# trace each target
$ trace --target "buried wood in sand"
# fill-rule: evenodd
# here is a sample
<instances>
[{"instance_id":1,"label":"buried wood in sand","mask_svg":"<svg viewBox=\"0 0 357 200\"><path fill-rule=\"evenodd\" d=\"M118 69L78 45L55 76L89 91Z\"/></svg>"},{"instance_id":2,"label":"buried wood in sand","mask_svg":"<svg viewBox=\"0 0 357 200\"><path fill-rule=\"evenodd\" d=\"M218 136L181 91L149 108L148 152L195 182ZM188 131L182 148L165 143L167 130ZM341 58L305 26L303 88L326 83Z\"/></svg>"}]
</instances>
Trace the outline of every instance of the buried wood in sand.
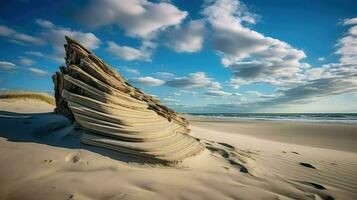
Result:
<instances>
[{"instance_id":1,"label":"buried wood in sand","mask_svg":"<svg viewBox=\"0 0 357 200\"><path fill-rule=\"evenodd\" d=\"M126 79L99 58L73 39L66 37L67 43L65 46L66 54L66 67L60 67L60 71L56 72L53 76L55 87L56 108L55 111L66 116L77 124L77 128L82 130L81 141L86 144L110 149L115 151L132 155L145 157L157 162L168 164L179 162L187 158L198 154L204 150L204 146L189 134L188 121L174 111L165 106L157 99L144 93L140 90L127 83Z\"/></svg>"}]
</instances>

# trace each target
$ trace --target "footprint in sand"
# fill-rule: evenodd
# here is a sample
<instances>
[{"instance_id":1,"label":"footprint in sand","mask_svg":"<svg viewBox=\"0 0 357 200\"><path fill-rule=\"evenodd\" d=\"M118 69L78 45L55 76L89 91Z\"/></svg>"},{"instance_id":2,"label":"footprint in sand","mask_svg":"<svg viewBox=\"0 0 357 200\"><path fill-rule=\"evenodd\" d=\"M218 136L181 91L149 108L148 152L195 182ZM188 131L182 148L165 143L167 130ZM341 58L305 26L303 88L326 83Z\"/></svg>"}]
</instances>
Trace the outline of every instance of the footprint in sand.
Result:
<instances>
[{"instance_id":1,"label":"footprint in sand","mask_svg":"<svg viewBox=\"0 0 357 200\"><path fill-rule=\"evenodd\" d=\"M323 186L319 184L311 182L306 182L306 184L310 185L319 190L324 190L327 189Z\"/></svg>"},{"instance_id":2,"label":"footprint in sand","mask_svg":"<svg viewBox=\"0 0 357 200\"><path fill-rule=\"evenodd\" d=\"M81 156L75 155L69 154L71 155L67 155L65 159L67 161L65 162L70 162L75 163L79 162L81 158L79 157Z\"/></svg>"},{"instance_id":3,"label":"footprint in sand","mask_svg":"<svg viewBox=\"0 0 357 200\"><path fill-rule=\"evenodd\" d=\"M42 162L51 163L54 161L50 159L47 159Z\"/></svg>"},{"instance_id":4,"label":"footprint in sand","mask_svg":"<svg viewBox=\"0 0 357 200\"><path fill-rule=\"evenodd\" d=\"M301 183L305 185L307 185L315 188L316 189L321 190L325 190L326 188L322 185L312 182L306 181L298 181Z\"/></svg>"},{"instance_id":5,"label":"footprint in sand","mask_svg":"<svg viewBox=\"0 0 357 200\"><path fill-rule=\"evenodd\" d=\"M301 163L298 163L302 166L309 168L315 169L317 168L312 165L308 163L299 162Z\"/></svg>"},{"instance_id":6,"label":"footprint in sand","mask_svg":"<svg viewBox=\"0 0 357 200\"><path fill-rule=\"evenodd\" d=\"M70 194L67 199L67 200L71 200L74 199L74 195L72 194Z\"/></svg>"},{"instance_id":7,"label":"footprint in sand","mask_svg":"<svg viewBox=\"0 0 357 200\"><path fill-rule=\"evenodd\" d=\"M228 152L226 150L214 147L208 146L206 148L213 152L216 152L224 158L229 158L230 156Z\"/></svg>"},{"instance_id":8,"label":"footprint in sand","mask_svg":"<svg viewBox=\"0 0 357 200\"><path fill-rule=\"evenodd\" d=\"M236 167L238 167L240 172L245 173L249 173L248 169L242 165L232 160L228 160L230 164Z\"/></svg>"},{"instance_id":9,"label":"footprint in sand","mask_svg":"<svg viewBox=\"0 0 357 200\"><path fill-rule=\"evenodd\" d=\"M240 156L234 154L236 153L240 154L239 153L235 151L235 147L231 145L224 143L214 143L217 144L224 146L222 147L215 147L212 143L208 143L210 144L205 147L213 153L217 153L218 154L227 160L231 166L232 165L234 168L238 168L240 172L245 173L249 173L248 169L246 167L239 163L234 160L237 159L242 162L245 163L246 163L245 161L240 159ZM223 167L224 169L229 170L229 168L227 167Z\"/></svg>"},{"instance_id":10,"label":"footprint in sand","mask_svg":"<svg viewBox=\"0 0 357 200\"><path fill-rule=\"evenodd\" d=\"M327 196L322 199L324 200L335 200L335 198L331 196Z\"/></svg>"},{"instance_id":11,"label":"footprint in sand","mask_svg":"<svg viewBox=\"0 0 357 200\"><path fill-rule=\"evenodd\" d=\"M218 144L222 145L229 148L233 150L235 149L235 147L226 143L222 143L218 142Z\"/></svg>"}]
</instances>

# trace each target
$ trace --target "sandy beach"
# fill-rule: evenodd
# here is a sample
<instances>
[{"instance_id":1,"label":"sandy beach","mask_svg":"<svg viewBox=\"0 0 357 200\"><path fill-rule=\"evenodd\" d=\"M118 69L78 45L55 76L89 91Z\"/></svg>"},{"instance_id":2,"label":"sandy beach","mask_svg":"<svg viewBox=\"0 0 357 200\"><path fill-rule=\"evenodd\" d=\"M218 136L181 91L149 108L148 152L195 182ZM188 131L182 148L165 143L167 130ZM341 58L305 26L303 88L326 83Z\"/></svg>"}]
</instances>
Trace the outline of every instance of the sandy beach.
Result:
<instances>
[{"instance_id":1,"label":"sandy beach","mask_svg":"<svg viewBox=\"0 0 357 200\"><path fill-rule=\"evenodd\" d=\"M1 1L0 16L0 200L357 200L357 0L325 1L269 1L223 0L182 1L166 0L116 0L42 1L18 0L14 1Z\"/></svg>"},{"instance_id":2,"label":"sandy beach","mask_svg":"<svg viewBox=\"0 0 357 200\"><path fill-rule=\"evenodd\" d=\"M319 122L301 122L281 121L243 120L228 118L225 119L202 117L189 116L191 125L217 131L221 131L254 137L274 141L316 147L353 152L357 152L357 124L351 124Z\"/></svg>"},{"instance_id":3,"label":"sandy beach","mask_svg":"<svg viewBox=\"0 0 357 200\"><path fill-rule=\"evenodd\" d=\"M0 199L327 199L357 199L357 166L355 125L313 124L288 122L234 121L218 121L189 117L191 134L198 139L207 148L201 155L190 158L175 166L167 166L148 164L139 158L132 158L99 148L81 144L72 126L66 118L52 113L54 107L46 103L34 100L0 100L0 115Z\"/></svg>"}]
</instances>

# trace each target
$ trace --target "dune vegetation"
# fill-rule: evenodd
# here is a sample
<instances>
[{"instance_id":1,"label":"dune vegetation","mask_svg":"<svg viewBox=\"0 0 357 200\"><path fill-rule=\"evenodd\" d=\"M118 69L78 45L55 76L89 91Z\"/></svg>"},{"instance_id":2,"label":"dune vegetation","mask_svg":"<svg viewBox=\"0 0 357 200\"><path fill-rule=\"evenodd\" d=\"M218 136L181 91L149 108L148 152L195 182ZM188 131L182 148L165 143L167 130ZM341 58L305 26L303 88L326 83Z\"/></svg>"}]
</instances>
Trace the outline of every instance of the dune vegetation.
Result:
<instances>
[{"instance_id":1,"label":"dune vegetation","mask_svg":"<svg viewBox=\"0 0 357 200\"><path fill-rule=\"evenodd\" d=\"M46 93L41 92L25 91L9 91L5 92L0 92L0 99L34 99L43 101L52 105L55 105L55 98L52 96Z\"/></svg>"}]
</instances>

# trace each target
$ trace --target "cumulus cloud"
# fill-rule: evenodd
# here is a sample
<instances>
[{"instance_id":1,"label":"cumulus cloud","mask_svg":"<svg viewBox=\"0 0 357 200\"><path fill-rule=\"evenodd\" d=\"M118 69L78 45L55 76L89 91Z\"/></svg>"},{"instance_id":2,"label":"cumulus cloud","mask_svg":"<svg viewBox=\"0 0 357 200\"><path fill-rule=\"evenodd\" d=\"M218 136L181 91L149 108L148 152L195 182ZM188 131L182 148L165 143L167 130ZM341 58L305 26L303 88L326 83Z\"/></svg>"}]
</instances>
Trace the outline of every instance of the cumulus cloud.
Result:
<instances>
[{"instance_id":1,"label":"cumulus cloud","mask_svg":"<svg viewBox=\"0 0 357 200\"><path fill-rule=\"evenodd\" d=\"M130 1L124 0L91 0L87 7L81 8L81 12L77 12L77 17L82 23L92 27L97 27L115 24L124 29L127 35L142 38L151 38L157 31L165 29L169 26L179 24L187 16L187 12L179 10L179 9L170 3L162 2L156 3L145 0L134 0Z\"/></svg>"},{"instance_id":2,"label":"cumulus cloud","mask_svg":"<svg viewBox=\"0 0 357 200\"><path fill-rule=\"evenodd\" d=\"M228 1L222 0L218 0L210 9L218 12L212 12L206 15L212 27L213 33L213 41L214 47L222 57L222 63L233 72L233 78L228 82L234 87L239 88L240 85L252 83L268 83L278 86L275 92L271 94L266 94L256 91L247 91L238 102L219 104L212 104L191 108L190 110L212 111L219 110L225 107L229 107L232 112L257 110L269 107L287 104L305 104L331 96L357 92L357 51L355 47L357 46L357 25L354 20L346 20L343 24L349 28L340 40L338 40L336 46L336 54L340 55L339 62L326 64L319 67L311 67L307 64L300 61L305 57L304 52L294 48L282 41L267 37L244 26L245 21L239 18L239 14L226 15L231 8L232 4L228 4ZM245 94L255 98L245 98ZM227 3L219 6L219 2L225 2ZM215 33L218 29L223 31L219 33ZM238 41L230 42L236 38ZM227 23L230 19L233 23ZM319 58L320 62L325 59ZM222 19L216 21L213 19ZM239 40L243 38L243 42ZM228 24L232 25L230 28Z\"/></svg>"},{"instance_id":3,"label":"cumulus cloud","mask_svg":"<svg viewBox=\"0 0 357 200\"><path fill-rule=\"evenodd\" d=\"M68 36L75 39L80 42L84 46L89 49L98 49L101 43L100 39L96 37L93 33L87 32L88 33L73 30L69 28L65 27L58 26L47 20L41 19L37 19L36 22L40 27L44 28L44 31L40 33L41 38L47 42L49 42L52 46L54 50L53 54L49 55L52 59L58 62L63 62L64 49L63 46L65 43L65 36Z\"/></svg>"},{"instance_id":4,"label":"cumulus cloud","mask_svg":"<svg viewBox=\"0 0 357 200\"><path fill-rule=\"evenodd\" d=\"M339 63L331 63L320 66L322 67L308 69L305 73L306 78L305 78L304 82L291 86L278 89L274 95L276 96L265 101L259 102L261 107L291 103L306 103L330 96L356 92L357 90L357 52L355 47L357 43L355 32L351 31L352 27L357 27L357 24L348 29L347 33L340 39L338 40L336 53L340 55ZM344 23L348 25L354 23Z\"/></svg>"},{"instance_id":5,"label":"cumulus cloud","mask_svg":"<svg viewBox=\"0 0 357 200\"><path fill-rule=\"evenodd\" d=\"M16 68L16 65L13 63L5 61L0 61L0 70L12 70Z\"/></svg>"},{"instance_id":6,"label":"cumulus cloud","mask_svg":"<svg viewBox=\"0 0 357 200\"><path fill-rule=\"evenodd\" d=\"M212 91L208 91L204 93L205 95L212 96L230 96L233 94L231 93L219 90L214 90Z\"/></svg>"},{"instance_id":7,"label":"cumulus cloud","mask_svg":"<svg viewBox=\"0 0 357 200\"><path fill-rule=\"evenodd\" d=\"M201 20L193 20L183 26L177 26L171 30L167 33L169 35L168 40L166 44L167 46L177 52L196 52L201 50L202 48L204 37L204 22Z\"/></svg>"},{"instance_id":8,"label":"cumulus cloud","mask_svg":"<svg viewBox=\"0 0 357 200\"><path fill-rule=\"evenodd\" d=\"M77 31L71 30L70 28L57 26L52 23L52 22L45 20L41 19L37 19L36 22L38 25L46 29L48 29L41 33L42 38L51 43L55 49L63 49L63 45L65 44L65 37L63 36L68 36L73 38L80 42L82 44L87 48L92 49L98 49L101 43L100 39L96 37L93 33L88 33ZM44 23L52 24L50 25L44 26Z\"/></svg>"},{"instance_id":9,"label":"cumulus cloud","mask_svg":"<svg viewBox=\"0 0 357 200\"><path fill-rule=\"evenodd\" d=\"M112 41L109 41L107 42L108 46L105 50L114 56L115 56L118 58L131 61L132 60L144 60L149 61L151 56L151 51L146 47L145 46L138 49L132 47L126 46L125 45L121 46Z\"/></svg>"},{"instance_id":10,"label":"cumulus cloud","mask_svg":"<svg viewBox=\"0 0 357 200\"><path fill-rule=\"evenodd\" d=\"M36 68L32 67L31 67L27 69L29 70L29 71L35 75L40 76L46 76L50 75L48 72L41 69Z\"/></svg>"},{"instance_id":11,"label":"cumulus cloud","mask_svg":"<svg viewBox=\"0 0 357 200\"><path fill-rule=\"evenodd\" d=\"M338 49L337 50L335 53L340 55L340 61L342 64L349 65L347 64L353 65L357 65L357 25L353 25L355 26L350 27L346 35L339 40L337 44ZM357 19L357 18L353 18L353 19Z\"/></svg>"},{"instance_id":12,"label":"cumulus cloud","mask_svg":"<svg viewBox=\"0 0 357 200\"><path fill-rule=\"evenodd\" d=\"M202 12L206 18L212 29L212 41L213 47L222 57L222 63L233 72L233 76L231 83L247 84L259 82L274 84L281 84L296 83L301 81L303 77L303 72L309 65L300 61L306 57L304 52L294 48L288 44L280 40L265 36L247 27L246 25L256 23L255 15L248 11L242 2L233 0L218 0L213 3L209 4Z\"/></svg>"},{"instance_id":13,"label":"cumulus cloud","mask_svg":"<svg viewBox=\"0 0 357 200\"><path fill-rule=\"evenodd\" d=\"M6 38L10 41L22 44L28 44L41 45L45 44L44 40L41 38L22 33L13 29L9 27L4 25L0 25L0 36Z\"/></svg>"},{"instance_id":14,"label":"cumulus cloud","mask_svg":"<svg viewBox=\"0 0 357 200\"><path fill-rule=\"evenodd\" d=\"M200 87L213 88L217 89L221 88L221 87L220 83L212 80L212 78L207 77L205 73L203 72L198 72L194 73L190 73L188 76L183 77L179 77L171 80L166 81L166 85L170 87L183 88L191 88Z\"/></svg>"},{"instance_id":15,"label":"cumulus cloud","mask_svg":"<svg viewBox=\"0 0 357 200\"><path fill-rule=\"evenodd\" d=\"M28 66L34 65L32 64L37 63L33 60L25 57L20 57L20 61L19 59L20 64Z\"/></svg>"},{"instance_id":16,"label":"cumulus cloud","mask_svg":"<svg viewBox=\"0 0 357 200\"><path fill-rule=\"evenodd\" d=\"M127 67L124 66L123 69L124 71L131 74L138 75L140 74L140 71L138 69L134 69Z\"/></svg>"},{"instance_id":17,"label":"cumulus cloud","mask_svg":"<svg viewBox=\"0 0 357 200\"><path fill-rule=\"evenodd\" d=\"M357 24L357 17L353 18L348 18L343 21L343 24L346 25L353 25Z\"/></svg>"},{"instance_id":18,"label":"cumulus cloud","mask_svg":"<svg viewBox=\"0 0 357 200\"><path fill-rule=\"evenodd\" d=\"M129 82L134 83L140 84L146 86L150 86L154 87L163 85L165 82L165 81L151 77L137 77L139 78L134 78L129 80Z\"/></svg>"}]
</instances>

